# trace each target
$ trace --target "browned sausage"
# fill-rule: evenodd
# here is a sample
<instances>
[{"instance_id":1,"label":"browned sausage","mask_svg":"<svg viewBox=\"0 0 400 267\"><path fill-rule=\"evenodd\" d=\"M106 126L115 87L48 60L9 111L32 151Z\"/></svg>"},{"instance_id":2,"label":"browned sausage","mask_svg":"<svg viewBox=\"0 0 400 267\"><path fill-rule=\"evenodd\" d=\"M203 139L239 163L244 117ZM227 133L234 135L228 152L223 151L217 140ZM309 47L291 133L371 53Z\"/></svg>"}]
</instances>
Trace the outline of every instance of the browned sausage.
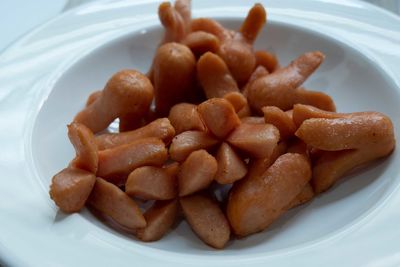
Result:
<instances>
[{"instance_id":1,"label":"browned sausage","mask_svg":"<svg viewBox=\"0 0 400 267\"><path fill-rule=\"evenodd\" d=\"M285 140L293 136L295 131L296 131L296 127L291 117L286 113L277 107L273 106L267 106L262 108L264 115L265 122L268 123L272 124L278 128L280 133L281 140Z\"/></svg>"},{"instance_id":2,"label":"browned sausage","mask_svg":"<svg viewBox=\"0 0 400 267\"><path fill-rule=\"evenodd\" d=\"M185 160L189 154L196 150L203 149L207 149L212 147L216 145L219 141L214 137L202 131L186 131L174 137L170 146L169 151L171 159L180 162Z\"/></svg>"},{"instance_id":3,"label":"browned sausage","mask_svg":"<svg viewBox=\"0 0 400 267\"><path fill-rule=\"evenodd\" d=\"M136 130L120 133L111 133L98 135L96 138L97 145L99 150L114 148L118 146L128 144L139 139L149 137L155 137L160 139L167 144L171 142L172 139L175 135L175 130L168 118L160 118Z\"/></svg>"},{"instance_id":4,"label":"browned sausage","mask_svg":"<svg viewBox=\"0 0 400 267\"><path fill-rule=\"evenodd\" d=\"M300 103L298 95L305 92L296 90L318 67L322 62L325 56L320 51L315 51L313 52L305 53L293 61L286 67L280 69L266 76L260 78L251 83L248 88L247 94L249 103L251 107L259 111L265 106L276 106L284 110L292 109L293 104Z\"/></svg>"},{"instance_id":5,"label":"browned sausage","mask_svg":"<svg viewBox=\"0 0 400 267\"><path fill-rule=\"evenodd\" d=\"M205 150L198 150L191 153L183 163L182 162L181 168L178 174L179 196L185 196L201 190L207 188L211 183L214 179L215 175L217 172L218 167L216 159Z\"/></svg>"},{"instance_id":6,"label":"browned sausage","mask_svg":"<svg viewBox=\"0 0 400 267\"><path fill-rule=\"evenodd\" d=\"M242 123L230 134L226 140L230 144L253 157L260 158L264 158L269 156L272 152L276 146L280 138L279 130L271 124L252 124Z\"/></svg>"},{"instance_id":7,"label":"browned sausage","mask_svg":"<svg viewBox=\"0 0 400 267\"><path fill-rule=\"evenodd\" d=\"M187 196L180 199L181 206L186 219L192 229L203 242L215 248L223 248L229 240L230 236L230 226L224 214L216 201L206 195L198 194Z\"/></svg>"},{"instance_id":8,"label":"browned sausage","mask_svg":"<svg viewBox=\"0 0 400 267\"><path fill-rule=\"evenodd\" d=\"M189 47L192 51L197 58L207 52L211 52L215 53L219 50L220 43L219 39L214 35L213 34L202 31L198 31L190 33L182 40L182 43Z\"/></svg>"},{"instance_id":9,"label":"browned sausage","mask_svg":"<svg viewBox=\"0 0 400 267\"><path fill-rule=\"evenodd\" d=\"M236 235L245 236L265 229L282 214L286 211L288 204L300 193L311 178L311 167L308 159L304 155L287 153L281 156L260 176L250 179L244 179L234 185L229 196L227 211L227 217Z\"/></svg>"},{"instance_id":10,"label":"browned sausage","mask_svg":"<svg viewBox=\"0 0 400 267\"><path fill-rule=\"evenodd\" d=\"M94 136L92 132L85 125L77 123L72 123L66 127L68 127L68 136L75 149L76 153L76 158L72 161L71 166L77 168L89 171L89 172L96 173L98 168L98 151Z\"/></svg>"},{"instance_id":11,"label":"browned sausage","mask_svg":"<svg viewBox=\"0 0 400 267\"><path fill-rule=\"evenodd\" d=\"M265 10L262 4L256 3L249 11L247 16L243 23L242 24L240 30L240 32L247 41L252 44L256 39L259 33L265 24L267 15Z\"/></svg>"},{"instance_id":12,"label":"browned sausage","mask_svg":"<svg viewBox=\"0 0 400 267\"><path fill-rule=\"evenodd\" d=\"M246 165L243 161L230 146L230 145L226 143L222 143L216 154L216 158L218 165L218 170L216 176L215 174L215 179L218 183L223 184L229 184L234 182L242 178L246 175L247 171Z\"/></svg>"},{"instance_id":13,"label":"browned sausage","mask_svg":"<svg viewBox=\"0 0 400 267\"><path fill-rule=\"evenodd\" d=\"M49 193L51 198L60 209L64 212L70 213L77 212L83 208L87 199L89 196L95 183L96 178L94 174L90 172L83 170L75 168L66 168L61 171L55 175L52 179Z\"/></svg>"},{"instance_id":14,"label":"browned sausage","mask_svg":"<svg viewBox=\"0 0 400 267\"><path fill-rule=\"evenodd\" d=\"M178 212L178 202L175 198L174 200L157 201L153 204L151 208L144 213L144 218L146 219L147 225L145 228L141 228L136 231L136 235L140 240L148 242L156 241L162 238L169 230L176 220Z\"/></svg>"},{"instance_id":15,"label":"browned sausage","mask_svg":"<svg viewBox=\"0 0 400 267\"><path fill-rule=\"evenodd\" d=\"M248 88L251 83L256 80L269 74L269 71L263 66L257 66L256 68L251 75L249 79L245 85L242 89L242 91L243 95L247 97L248 93ZM247 98L246 99L247 101Z\"/></svg>"},{"instance_id":16,"label":"browned sausage","mask_svg":"<svg viewBox=\"0 0 400 267\"><path fill-rule=\"evenodd\" d=\"M124 182L124 179L128 176L131 171L140 166L151 165L161 166L167 159L167 151L164 144L159 138L149 138L139 139L133 142L110 149L99 151L99 166L97 175L115 183Z\"/></svg>"},{"instance_id":17,"label":"browned sausage","mask_svg":"<svg viewBox=\"0 0 400 267\"><path fill-rule=\"evenodd\" d=\"M153 70L153 74L156 110L160 116L166 116L173 105L177 103L185 101L189 96L193 94L196 71L196 61L195 57L189 48L183 44L175 43L166 43L158 48L154 59Z\"/></svg>"},{"instance_id":18,"label":"browned sausage","mask_svg":"<svg viewBox=\"0 0 400 267\"><path fill-rule=\"evenodd\" d=\"M148 112L153 96L153 87L150 81L146 76L135 70L122 70L113 75L106 85L100 97L91 104L85 108L75 116L74 121L84 124L86 126L95 133L105 129L117 118L123 116L135 116L139 117L144 116Z\"/></svg>"},{"instance_id":19,"label":"browned sausage","mask_svg":"<svg viewBox=\"0 0 400 267\"><path fill-rule=\"evenodd\" d=\"M161 43L162 44L170 42L178 42L184 38L186 34L187 28L185 24L181 14L168 2L164 2L159 5L158 13L159 19L165 30L163 39Z\"/></svg>"},{"instance_id":20,"label":"browned sausage","mask_svg":"<svg viewBox=\"0 0 400 267\"><path fill-rule=\"evenodd\" d=\"M177 197L177 193L176 176L170 174L163 168L156 167L152 166L144 166L136 169L132 171L128 177L127 181L125 185L125 191L128 195L137 197L142 199L149 200L164 200L171 199Z\"/></svg>"},{"instance_id":21,"label":"browned sausage","mask_svg":"<svg viewBox=\"0 0 400 267\"><path fill-rule=\"evenodd\" d=\"M185 131L194 130L205 131L206 128L197 110L197 106L193 104L185 103L181 103L174 105L171 109L169 113L169 119L171 123L175 130L176 134L179 134Z\"/></svg>"},{"instance_id":22,"label":"browned sausage","mask_svg":"<svg viewBox=\"0 0 400 267\"><path fill-rule=\"evenodd\" d=\"M221 138L225 137L238 126L240 125L240 120L235 111L231 103L225 99L221 98L213 98L201 103L198 107L198 111L202 119L207 127L216 137Z\"/></svg>"},{"instance_id":23,"label":"browned sausage","mask_svg":"<svg viewBox=\"0 0 400 267\"><path fill-rule=\"evenodd\" d=\"M226 64L222 58L215 54L210 52L207 52L201 56L197 63L197 78L202 87L207 98L222 97L226 94L230 92L239 92L238 86L235 80L232 76Z\"/></svg>"},{"instance_id":24,"label":"browned sausage","mask_svg":"<svg viewBox=\"0 0 400 267\"><path fill-rule=\"evenodd\" d=\"M139 208L133 199L132 199L116 186L98 177L88 200L88 204L92 207L99 211L103 214L110 217L116 222L121 225L130 229L142 228L146 226L146 222Z\"/></svg>"}]
</instances>

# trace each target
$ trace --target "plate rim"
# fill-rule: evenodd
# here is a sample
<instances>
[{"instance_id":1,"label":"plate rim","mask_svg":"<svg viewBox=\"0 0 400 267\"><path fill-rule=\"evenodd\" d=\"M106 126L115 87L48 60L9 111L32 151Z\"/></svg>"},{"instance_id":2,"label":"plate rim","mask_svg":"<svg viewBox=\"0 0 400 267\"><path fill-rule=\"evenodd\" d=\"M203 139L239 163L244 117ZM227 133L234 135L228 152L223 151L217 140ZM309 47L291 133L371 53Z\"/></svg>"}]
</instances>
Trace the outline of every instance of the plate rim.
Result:
<instances>
[{"instance_id":1,"label":"plate rim","mask_svg":"<svg viewBox=\"0 0 400 267\"><path fill-rule=\"evenodd\" d=\"M86 7L99 4L100 3L94 2L96 3L89 3L83 6L79 7L78 7L60 15L60 17L55 18L49 21L43 25L34 30L29 34L23 37L12 45L11 48L20 46L23 43L38 32L44 29L49 25L50 25L64 16L68 16L75 13L76 11ZM2 259L8 259L7 255L3 255L8 253L10 252L3 253L6 251L2 249L0 249L0 254ZM1 56L0 54L0 65L1 67L1 63L2 55L6 54L9 49L5 49ZM371 4L363 2L362 3L367 5L365 6L371 6L375 8L378 8ZM111 2L108 0L102 1L99 2L101 3L106 3ZM0 247L3 247L2 246L7 249L7 247L3 245L0 241ZM86 53L89 54L94 50L98 48L95 48L90 51ZM158 1L150 1L153 3L158 3ZM38 108L37 112L35 112L36 116L40 108ZM77 59L82 58L82 56L78 56ZM390 14L393 15L389 11L385 11ZM400 20L397 16L396 19L400 21ZM307 29L307 26L302 28ZM343 44L347 45L344 41ZM367 56L368 60L370 60L369 56L368 58ZM16 263L15 262L14 259L12 262ZM356 2L361 2L359 1L353 1ZM352 45L350 47L353 49ZM7 263L11 263L10 261ZM394 192L393 190L392 193Z\"/></svg>"}]
</instances>

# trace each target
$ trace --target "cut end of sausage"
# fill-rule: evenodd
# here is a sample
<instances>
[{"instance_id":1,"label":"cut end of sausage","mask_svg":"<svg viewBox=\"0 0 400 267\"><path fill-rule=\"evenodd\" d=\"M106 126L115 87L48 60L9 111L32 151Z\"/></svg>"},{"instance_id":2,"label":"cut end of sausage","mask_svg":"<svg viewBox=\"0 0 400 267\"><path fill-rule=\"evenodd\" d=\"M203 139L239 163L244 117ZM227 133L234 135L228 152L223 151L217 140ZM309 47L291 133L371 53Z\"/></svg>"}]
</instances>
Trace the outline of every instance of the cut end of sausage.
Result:
<instances>
[{"instance_id":1,"label":"cut end of sausage","mask_svg":"<svg viewBox=\"0 0 400 267\"><path fill-rule=\"evenodd\" d=\"M68 213L77 212L83 208L90 194L95 183L96 178L94 174L90 172L83 170L75 168L67 168L64 169L53 177L49 192L51 199L53 199L56 205L64 212Z\"/></svg>"}]
</instances>

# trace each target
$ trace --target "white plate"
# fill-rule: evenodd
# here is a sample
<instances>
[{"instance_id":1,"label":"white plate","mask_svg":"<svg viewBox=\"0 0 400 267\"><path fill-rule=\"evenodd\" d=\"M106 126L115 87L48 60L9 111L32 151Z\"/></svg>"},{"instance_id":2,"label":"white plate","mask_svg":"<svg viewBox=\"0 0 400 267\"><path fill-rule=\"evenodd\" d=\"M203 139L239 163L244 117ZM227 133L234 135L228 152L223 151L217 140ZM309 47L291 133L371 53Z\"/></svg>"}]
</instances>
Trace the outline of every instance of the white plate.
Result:
<instances>
[{"instance_id":1,"label":"white plate","mask_svg":"<svg viewBox=\"0 0 400 267\"><path fill-rule=\"evenodd\" d=\"M121 1L97 2L80 7L62 15L34 31L8 49L0 58L0 165L2 172L0 183L0 257L6 264L16 266L172 266L291 266L295 265L338 266L398 266L400 262L400 235L399 154L397 150L387 159L353 176L308 204L291 211L265 232L231 242L224 251L216 251L202 244L184 222L159 242L143 243L109 228L96 220L88 211L68 216L58 212L48 195L48 187L52 175L65 166L72 157L73 151L67 139L65 126L82 106L89 92L101 88L113 72L123 68L136 68L146 72L161 32L156 14L158 1ZM269 13L269 23L256 45L274 50L284 64L303 52L318 49L327 54L327 59L318 71L306 82L308 87L332 94L340 111L376 110L386 113L393 119L396 133L400 133L400 21L396 16L365 3L357 1L287 1L263 1ZM228 27L237 27L251 5L247 0L228 1L194 0L194 17L205 16L218 18Z\"/></svg>"}]
</instances>

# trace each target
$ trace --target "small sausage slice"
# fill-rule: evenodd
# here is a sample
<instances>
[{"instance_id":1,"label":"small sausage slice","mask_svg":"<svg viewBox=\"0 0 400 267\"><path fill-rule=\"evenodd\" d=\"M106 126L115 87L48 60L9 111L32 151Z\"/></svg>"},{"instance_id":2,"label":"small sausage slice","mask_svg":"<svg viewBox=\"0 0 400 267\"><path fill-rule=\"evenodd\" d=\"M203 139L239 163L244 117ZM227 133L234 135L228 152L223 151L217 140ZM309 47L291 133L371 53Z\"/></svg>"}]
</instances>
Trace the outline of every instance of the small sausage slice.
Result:
<instances>
[{"instance_id":1,"label":"small sausage slice","mask_svg":"<svg viewBox=\"0 0 400 267\"><path fill-rule=\"evenodd\" d=\"M205 150L199 150L191 153L181 166L180 172L178 174L179 196L184 196L204 189L210 185L214 178L218 168L216 159Z\"/></svg>"},{"instance_id":2,"label":"small sausage slice","mask_svg":"<svg viewBox=\"0 0 400 267\"><path fill-rule=\"evenodd\" d=\"M218 170L215 179L218 183L223 184L229 184L234 182L242 178L246 175L247 171L246 165L240 157L236 153L231 147L228 143L222 143L216 155L218 166Z\"/></svg>"},{"instance_id":3,"label":"small sausage slice","mask_svg":"<svg viewBox=\"0 0 400 267\"><path fill-rule=\"evenodd\" d=\"M275 126L279 129L281 140L285 140L293 136L295 131L296 131L296 127L291 117L285 112L277 107L273 106L267 106L262 108L262 110L264 114L264 118L266 123L269 123Z\"/></svg>"},{"instance_id":4,"label":"small sausage slice","mask_svg":"<svg viewBox=\"0 0 400 267\"><path fill-rule=\"evenodd\" d=\"M180 162L185 160L189 154L196 150L203 149L207 149L212 147L219 142L216 138L202 131L186 131L174 137L170 146L169 151L171 159Z\"/></svg>"},{"instance_id":5,"label":"small sausage slice","mask_svg":"<svg viewBox=\"0 0 400 267\"><path fill-rule=\"evenodd\" d=\"M178 213L178 202L175 198L174 200L156 201L151 208L144 213L144 218L146 219L147 225L145 228L141 228L136 231L136 235L140 240L148 242L156 241L162 238L168 231L174 223L177 217Z\"/></svg>"},{"instance_id":6,"label":"small sausage slice","mask_svg":"<svg viewBox=\"0 0 400 267\"><path fill-rule=\"evenodd\" d=\"M151 200L163 200L175 198L177 195L176 181L176 177L168 174L166 170L162 168L150 166L143 166L145 167L140 167L131 172L129 176L125 185L125 191L128 195L138 197L142 199Z\"/></svg>"},{"instance_id":7,"label":"small sausage slice","mask_svg":"<svg viewBox=\"0 0 400 267\"><path fill-rule=\"evenodd\" d=\"M75 149L76 153L76 158L72 161L71 166L77 168L89 171L89 172L96 173L98 168L98 151L94 136L91 130L84 125L79 123L74 122L68 125L68 136Z\"/></svg>"},{"instance_id":8,"label":"small sausage slice","mask_svg":"<svg viewBox=\"0 0 400 267\"><path fill-rule=\"evenodd\" d=\"M177 135L185 131L192 130L206 131L206 128L197 110L197 106L193 104L185 103L180 103L175 105L171 109L169 113L169 117L168 117L176 132Z\"/></svg>"},{"instance_id":9,"label":"small sausage slice","mask_svg":"<svg viewBox=\"0 0 400 267\"><path fill-rule=\"evenodd\" d=\"M235 129L226 139L228 143L248 154L253 157L259 158L263 158L268 157L276 146L278 142L280 137L279 130L274 126L270 124L251 124L243 123Z\"/></svg>"},{"instance_id":10,"label":"small sausage slice","mask_svg":"<svg viewBox=\"0 0 400 267\"><path fill-rule=\"evenodd\" d=\"M195 194L193 195L187 196L180 199L181 206L186 219L192 229L203 242L215 248L223 248L230 238L230 226L225 216L216 201L206 195L200 194Z\"/></svg>"},{"instance_id":11,"label":"small sausage slice","mask_svg":"<svg viewBox=\"0 0 400 267\"><path fill-rule=\"evenodd\" d=\"M50 196L54 201L57 206L64 212L68 213L77 212L82 209L86 201L90 194L95 183L96 178L94 174L90 172L83 170L75 168L66 168L61 171L55 175L52 179L52 183L50 187Z\"/></svg>"},{"instance_id":12,"label":"small sausage slice","mask_svg":"<svg viewBox=\"0 0 400 267\"><path fill-rule=\"evenodd\" d=\"M132 199L120 189L116 186L106 181L101 178L96 178L96 182L94 186L91 194L88 200L88 204L92 207L99 211L103 214L112 218L116 222L125 227L132 229L141 228L146 226L146 222L139 208L133 199Z\"/></svg>"},{"instance_id":13,"label":"small sausage slice","mask_svg":"<svg viewBox=\"0 0 400 267\"><path fill-rule=\"evenodd\" d=\"M223 138L225 137L240 124L240 120L236 113L234 108L228 100L220 98L212 98L200 104L198 108L199 113L208 129L216 136L219 138Z\"/></svg>"}]
</instances>

